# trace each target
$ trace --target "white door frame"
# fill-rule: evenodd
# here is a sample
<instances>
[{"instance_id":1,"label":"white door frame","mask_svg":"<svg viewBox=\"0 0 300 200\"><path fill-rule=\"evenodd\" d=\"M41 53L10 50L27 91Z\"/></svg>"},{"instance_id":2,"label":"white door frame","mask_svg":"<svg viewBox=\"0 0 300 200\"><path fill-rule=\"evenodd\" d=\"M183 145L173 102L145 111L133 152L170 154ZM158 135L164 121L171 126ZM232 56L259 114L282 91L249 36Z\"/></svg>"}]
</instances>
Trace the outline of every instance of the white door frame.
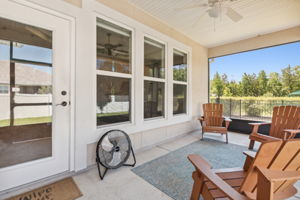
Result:
<instances>
[{"instance_id":1,"label":"white door frame","mask_svg":"<svg viewBox=\"0 0 300 200\"><path fill-rule=\"evenodd\" d=\"M75 151L74 146L75 142L74 137L75 137L74 133L74 129L75 103L75 94L74 96L75 88L75 18L60 13L50 9L25 0L5 0L5 1L18 4L44 13L50 15L66 20L69 24L69 29L68 33L70 37L69 46L70 57L69 58L69 80L70 78L69 87L69 93L70 91L69 100L71 103L69 106L69 139L68 137L69 145L69 159L68 164L69 162L69 167L68 171L74 171L74 165ZM36 161L31 161L27 163L23 163L19 165L25 166L37 164L43 161L38 160L34 160ZM11 16L3 15L0 16L13 20L18 20ZM6 170L12 170L21 166L11 166ZM42 159L43 160L52 159L51 157ZM6 189L11 189L10 187ZM57 102L52 102L55 103Z\"/></svg>"},{"instance_id":2,"label":"white door frame","mask_svg":"<svg viewBox=\"0 0 300 200\"><path fill-rule=\"evenodd\" d=\"M70 90L70 102L71 102L69 106L70 108L70 157L69 155L70 161L70 171L74 171L75 169L75 104L76 100L75 99L75 77L76 61L75 63L76 57L76 22L75 17L70 16L54 10L50 8L43 6L33 2L28 2L31 0L9 0L26 6L44 12L44 13L53 15L69 21L70 27Z\"/></svg>"},{"instance_id":3,"label":"white door frame","mask_svg":"<svg viewBox=\"0 0 300 200\"><path fill-rule=\"evenodd\" d=\"M69 159L70 157L70 171L74 171L75 169L75 104L76 100L75 99L75 68L76 64L75 60L76 56L76 33L75 18L71 16L62 13L46 7L37 4L32 2L29 2L29 0L9 0L12 1L43 12L49 14L62 18L69 21L70 27L70 90L69 88L70 94L70 106L69 104L70 110L70 154Z\"/></svg>"}]
</instances>

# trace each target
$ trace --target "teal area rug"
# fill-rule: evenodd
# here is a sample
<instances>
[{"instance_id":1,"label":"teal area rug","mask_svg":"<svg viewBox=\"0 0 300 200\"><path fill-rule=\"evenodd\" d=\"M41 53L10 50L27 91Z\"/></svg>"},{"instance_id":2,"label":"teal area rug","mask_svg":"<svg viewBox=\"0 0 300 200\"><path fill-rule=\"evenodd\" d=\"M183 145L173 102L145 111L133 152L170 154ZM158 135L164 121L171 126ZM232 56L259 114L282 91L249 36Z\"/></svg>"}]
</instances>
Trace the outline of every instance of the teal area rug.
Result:
<instances>
[{"instance_id":1,"label":"teal area rug","mask_svg":"<svg viewBox=\"0 0 300 200\"><path fill-rule=\"evenodd\" d=\"M242 167L245 159L245 157L242 152L248 149L246 148L248 147L231 144L227 144L212 140L206 139L203 141L198 141L193 143L171 152L163 156L148 162L132 169L133 172L160 190L175 200L188 200L190 197L193 181L191 176L194 169L193 165L188 161L187 156L190 154L198 154L204 157L215 169L222 168Z\"/></svg>"}]
</instances>

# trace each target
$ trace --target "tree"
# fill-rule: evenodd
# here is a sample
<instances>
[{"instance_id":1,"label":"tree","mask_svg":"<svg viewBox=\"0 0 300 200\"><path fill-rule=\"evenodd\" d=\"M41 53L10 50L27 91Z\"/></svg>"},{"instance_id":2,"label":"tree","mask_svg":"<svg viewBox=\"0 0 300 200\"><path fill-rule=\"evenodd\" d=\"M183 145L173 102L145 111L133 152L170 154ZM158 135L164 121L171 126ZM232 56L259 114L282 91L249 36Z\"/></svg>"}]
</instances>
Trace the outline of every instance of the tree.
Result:
<instances>
[{"instance_id":1,"label":"tree","mask_svg":"<svg viewBox=\"0 0 300 200\"><path fill-rule=\"evenodd\" d=\"M233 95L229 87L227 86L225 86L224 90L223 95L227 97L232 97Z\"/></svg>"},{"instance_id":2,"label":"tree","mask_svg":"<svg viewBox=\"0 0 300 200\"><path fill-rule=\"evenodd\" d=\"M212 94L214 94L218 99L222 96L224 91L223 91L225 86L223 81L221 77L218 72L214 75L214 77L211 83L211 90Z\"/></svg>"},{"instance_id":3,"label":"tree","mask_svg":"<svg viewBox=\"0 0 300 200\"><path fill-rule=\"evenodd\" d=\"M229 83L227 74L223 73L225 74L222 74L221 78L222 78L223 83L227 85Z\"/></svg>"},{"instance_id":4,"label":"tree","mask_svg":"<svg viewBox=\"0 0 300 200\"><path fill-rule=\"evenodd\" d=\"M294 91L292 92L296 91L299 91L300 89L300 66L296 66L294 67L295 77L295 82Z\"/></svg>"},{"instance_id":5,"label":"tree","mask_svg":"<svg viewBox=\"0 0 300 200\"><path fill-rule=\"evenodd\" d=\"M274 96L283 96L284 94L282 88L282 84L281 82L279 73L273 72L271 72L269 76L269 78L267 88L268 92L272 94Z\"/></svg>"},{"instance_id":6,"label":"tree","mask_svg":"<svg viewBox=\"0 0 300 200\"><path fill-rule=\"evenodd\" d=\"M228 85L227 87L229 88L230 92L232 95L233 96L241 96L241 89L240 84L235 82L236 81L231 81Z\"/></svg>"},{"instance_id":7,"label":"tree","mask_svg":"<svg viewBox=\"0 0 300 200\"><path fill-rule=\"evenodd\" d=\"M289 93L293 92L295 85L296 81L296 77L294 73L294 69L289 65L289 66L283 69L282 70L282 80L283 88L285 95L289 94Z\"/></svg>"},{"instance_id":8,"label":"tree","mask_svg":"<svg viewBox=\"0 0 300 200\"><path fill-rule=\"evenodd\" d=\"M258 96L262 96L267 92L267 88L268 80L266 73L264 70L261 70L258 75L257 79L258 85Z\"/></svg>"},{"instance_id":9,"label":"tree","mask_svg":"<svg viewBox=\"0 0 300 200\"><path fill-rule=\"evenodd\" d=\"M258 84L256 76L256 74L250 74L244 73L242 77L241 86L242 96L259 96L258 88Z\"/></svg>"}]
</instances>

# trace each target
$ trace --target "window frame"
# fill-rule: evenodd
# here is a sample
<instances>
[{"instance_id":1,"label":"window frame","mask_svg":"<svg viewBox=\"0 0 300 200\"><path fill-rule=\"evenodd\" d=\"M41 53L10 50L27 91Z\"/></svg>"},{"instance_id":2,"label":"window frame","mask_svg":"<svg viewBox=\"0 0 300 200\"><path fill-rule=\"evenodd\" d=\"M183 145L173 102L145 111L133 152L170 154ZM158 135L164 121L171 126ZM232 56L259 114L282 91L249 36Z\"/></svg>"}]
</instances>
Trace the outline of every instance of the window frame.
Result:
<instances>
[{"instance_id":1,"label":"window frame","mask_svg":"<svg viewBox=\"0 0 300 200\"><path fill-rule=\"evenodd\" d=\"M172 82L172 116L175 117L186 116L190 116L191 110L191 104L192 99L191 88L191 66L191 59L190 52L181 48L177 46L173 46L171 50L172 59L171 64L172 62L171 68L170 66L172 73L171 72ZM174 51L178 51L182 53L186 54L187 60L187 64L186 77L187 75L186 81L182 81L174 80L174 76L173 75L174 71L173 70L174 64L173 60L174 56ZM173 105L174 107L174 84L183 85L187 86L186 87L186 111L187 112L183 113L174 114Z\"/></svg>"},{"instance_id":2,"label":"window frame","mask_svg":"<svg viewBox=\"0 0 300 200\"><path fill-rule=\"evenodd\" d=\"M88 140L91 142L98 140L99 136L105 132L111 130L112 128L121 129L131 134L135 133L174 125L189 122L192 120L192 87L191 83L192 77L192 62L193 49L190 45L177 40L172 37L167 35L122 14L113 10L110 10L95 3L92 16L90 17L91 25L94 29L92 34L93 38L93 42L87 45L92 47L90 51L92 54L91 66L87 69L92 74L93 82L92 88L93 92L91 97L92 99L93 110L91 110L90 119L94 132L89 136ZM107 125L99 126L96 125L96 75L96 25L97 17L125 28L132 31L132 43L134 43L132 47L132 61L131 98L131 122L117 123ZM165 118L144 120L143 116L144 112L144 108L143 104L144 98L144 91L143 82L144 70L143 65L144 43L143 39L145 36L166 44L166 85L165 91L167 94L165 97ZM172 53L172 47L188 54L188 87L187 102L188 108L186 114L179 114L173 117L173 106L172 67ZM198 59L198 66L203 62Z\"/></svg>"},{"instance_id":3,"label":"window frame","mask_svg":"<svg viewBox=\"0 0 300 200\"><path fill-rule=\"evenodd\" d=\"M142 61L143 71L143 79L142 77L143 83L142 91L143 95L142 99L143 109L143 121L146 122L157 120L166 120L168 117L168 94L167 96L168 93L167 88L168 90L167 84L168 86L168 51L168 43L149 34L145 34L144 32L143 37L143 46L144 47L145 47L145 39L147 38L157 42L163 45L164 45L164 65L165 69L164 74L164 78L159 78L155 77L145 76L144 72L145 68L145 62L144 64L145 59L144 55L144 49L145 48L143 48L143 57ZM144 117L144 113L145 109L144 104L145 98L144 100L145 85L145 81L150 81L164 83L164 115L162 116L147 118Z\"/></svg>"},{"instance_id":4,"label":"window frame","mask_svg":"<svg viewBox=\"0 0 300 200\"><path fill-rule=\"evenodd\" d=\"M95 57L94 61L95 79L95 83L94 85L96 93L95 94L95 110L96 112L97 104L97 76L99 75L104 76L108 76L116 78L126 78L130 80L130 90L129 94L130 104L129 116L130 120L128 121L114 123L102 125L98 125L97 122L97 112L96 114L95 121L96 127L97 129L117 126L122 125L131 125L135 123L135 110L134 106L135 100L134 96L135 92L134 90L135 78L135 62L134 58L135 52L134 53L135 45L135 30L129 26L102 15L96 13L95 18L95 27L94 25L95 30L94 57ZM104 70L97 69L97 27L99 26L96 19L100 19L108 22L125 29L131 32L131 46L130 65L131 63L130 73L125 73L108 71Z\"/></svg>"}]
</instances>

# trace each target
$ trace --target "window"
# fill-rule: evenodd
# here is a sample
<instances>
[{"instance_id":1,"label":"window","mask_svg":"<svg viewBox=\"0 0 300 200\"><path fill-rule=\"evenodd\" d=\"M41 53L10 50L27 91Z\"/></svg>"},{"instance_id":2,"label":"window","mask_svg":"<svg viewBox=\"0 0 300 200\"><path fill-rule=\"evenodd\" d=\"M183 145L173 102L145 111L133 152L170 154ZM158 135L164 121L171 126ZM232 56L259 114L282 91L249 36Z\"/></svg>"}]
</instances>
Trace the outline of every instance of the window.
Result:
<instances>
[{"instance_id":1,"label":"window","mask_svg":"<svg viewBox=\"0 0 300 200\"><path fill-rule=\"evenodd\" d=\"M145 38L144 49L144 75L146 76L160 78L165 78L165 46L151 39L147 38Z\"/></svg>"},{"instance_id":2,"label":"window","mask_svg":"<svg viewBox=\"0 0 300 200\"><path fill-rule=\"evenodd\" d=\"M9 87L6 85L0 85L0 94L8 94L9 92Z\"/></svg>"},{"instance_id":3,"label":"window","mask_svg":"<svg viewBox=\"0 0 300 200\"><path fill-rule=\"evenodd\" d=\"M173 87L173 114L179 114L186 113L186 109L187 93L187 86L185 85L178 84L174 84Z\"/></svg>"},{"instance_id":4,"label":"window","mask_svg":"<svg viewBox=\"0 0 300 200\"><path fill-rule=\"evenodd\" d=\"M144 118L150 118L164 116L164 83L152 81L146 81L145 79L144 84Z\"/></svg>"},{"instance_id":5,"label":"window","mask_svg":"<svg viewBox=\"0 0 300 200\"><path fill-rule=\"evenodd\" d=\"M177 81L181 81L186 82L187 80L187 56L186 54L174 49L173 56L173 80Z\"/></svg>"},{"instance_id":6,"label":"window","mask_svg":"<svg viewBox=\"0 0 300 200\"><path fill-rule=\"evenodd\" d=\"M175 49L174 48L173 55L173 114L182 114L187 113L187 54L182 52Z\"/></svg>"},{"instance_id":7,"label":"window","mask_svg":"<svg viewBox=\"0 0 300 200\"><path fill-rule=\"evenodd\" d=\"M165 45L158 42L149 38L145 37L144 44L144 118L164 117L165 91Z\"/></svg>"},{"instance_id":8,"label":"window","mask_svg":"<svg viewBox=\"0 0 300 200\"><path fill-rule=\"evenodd\" d=\"M132 36L131 31L128 30L101 19L97 19L97 92L97 126L131 121L131 83L132 79L131 70L131 56Z\"/></svg>"}]
</instances>

